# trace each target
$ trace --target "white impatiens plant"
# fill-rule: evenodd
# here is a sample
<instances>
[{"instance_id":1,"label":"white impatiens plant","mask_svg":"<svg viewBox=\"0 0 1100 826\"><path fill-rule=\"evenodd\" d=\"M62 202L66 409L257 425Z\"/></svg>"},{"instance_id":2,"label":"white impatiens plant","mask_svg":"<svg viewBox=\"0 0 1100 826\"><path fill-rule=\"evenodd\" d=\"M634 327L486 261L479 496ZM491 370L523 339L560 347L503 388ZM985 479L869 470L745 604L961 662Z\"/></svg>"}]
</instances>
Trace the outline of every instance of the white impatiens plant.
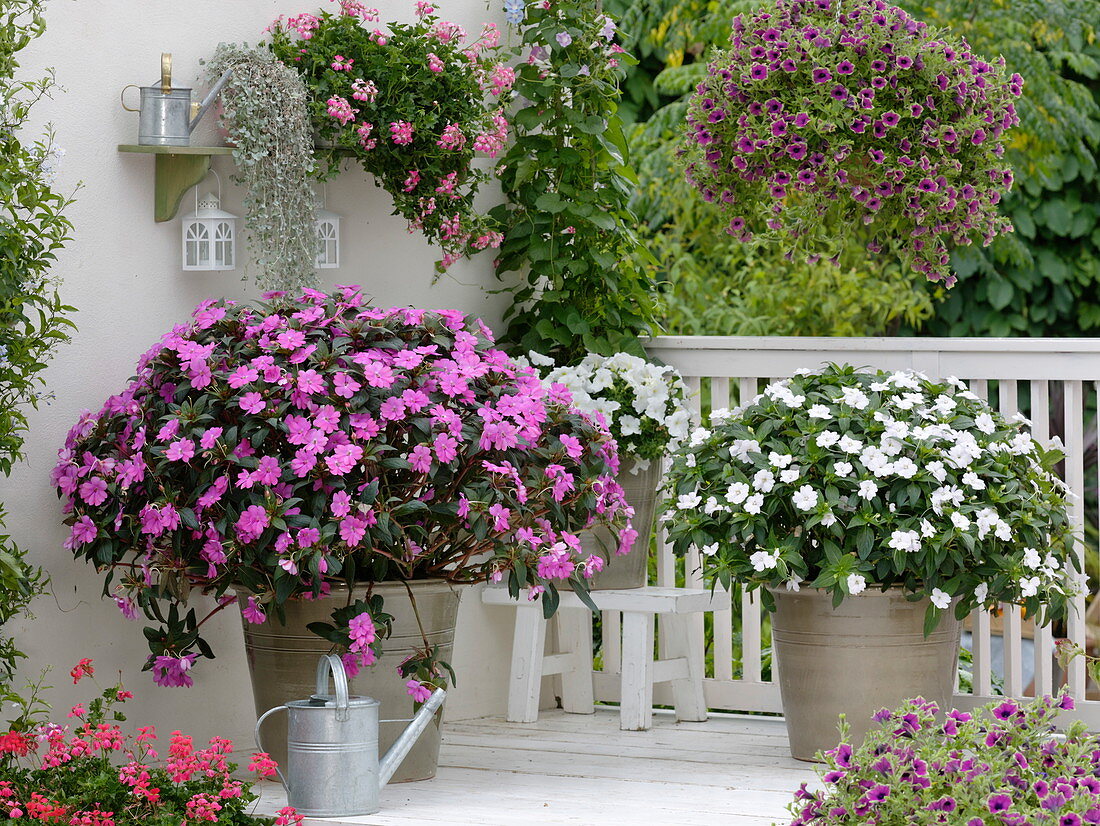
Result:
<instances>
[{"instance_id":1,"label":"white impatiens plant","mask_svg":"<svg viewBox=\"0 0 1100 826\"><path fill-rule=\"evenodd\" d=\"M574 406L579 410L601 414L618 444L621 457L636 459L644 469L650 461L676 450L687 437L691 428L691 415L686 405L687 390L679 373L672 367L655 365L633 355L620 353L607 357L591 353L575 366L559 367L546 371L554 363L536 353L531 353L528 358L541 370L544 381L563 385L572 392Z\"/></svg>"},{"instance_id":2,"label":"white impatiens plant","mask_svg":"<svg viewBox=\"0 0 1100 826\"><path fill-rule=\"evenodd\" d=\"M1063 455L1034 441L1022 415L1008 421L954 378L939 383L915 372L867 373L836 365L771 385L742 409L714 411L710 429L699 428L674 457L662 509L674 550L681 555L694 546L701 550L705 574L727 587L736 582L748 589L807 586L830 591L835 604L870 587L899 586L914 597L930 597L926 626L930 630L953 602L956 616L1001 602L1022 604L1040 622L1065 616L1068 601L1083 584L1067 511L1068 491L1051 470ZM764 605L772 606L771 594L763 590Z\"/></svg>"}]
</instances>

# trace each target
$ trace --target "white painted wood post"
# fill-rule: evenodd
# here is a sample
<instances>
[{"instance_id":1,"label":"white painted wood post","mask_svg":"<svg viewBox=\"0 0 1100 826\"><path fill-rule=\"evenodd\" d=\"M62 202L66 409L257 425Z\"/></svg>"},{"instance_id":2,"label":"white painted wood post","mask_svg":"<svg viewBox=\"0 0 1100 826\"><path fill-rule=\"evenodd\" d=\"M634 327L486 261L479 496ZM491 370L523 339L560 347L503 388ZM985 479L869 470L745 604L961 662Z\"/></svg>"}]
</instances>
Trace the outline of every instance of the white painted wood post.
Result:
<instances>
[{"instance_id":1,"label":"white painted wood post","mask_svg":"<svg viewBox=\"0 0 1100 826\"><path fill-rule=\"evenodd\" d=\"M594 714L592 631L592 612L586 608L559 608L556 617L559 645L561 651L568 661L562 664L561 678L562 690L561 698L563 711L570 713Z\"/></svg>"},{"instance_id":2,"label":"white painted wood post","mask_svg":"<svg viewBox=\"0 0 1100 826\"><path fill-rule=\"evenodd\" d=\"M661 656L666 659L685 659L686 673L684 677L672 680L672 688L677 721L707 721L707 706L703 686L704 669L703 646L694 644L689 626L690 618L697 615L668 614L661 616L660 623L666 631L668 644L668 653Z\"/></svg>"},{"instance_id":3,"label":"white painted wood post","mask_svg":"<svg viewBox=\"0 0 1100 826\"><path fill-rule=\"evenodd\" d=\"M535 722L538 718L539 702L547 623L543 616L541 603L517 606L508 699L507 718L508 722Z\"/></svg>"},{"instance_id":4,"label":"white painted wood post","mask_svg":"<svg viewBox=\"0 0 1100 826\"><path fill-rule=\"evenodd\" d=\"M646 730L651 726L653 684L652 679L654 652L654 614L647 612L623 612L623 633L620 728L624 730Z\"/></svg>"}]
</instances>

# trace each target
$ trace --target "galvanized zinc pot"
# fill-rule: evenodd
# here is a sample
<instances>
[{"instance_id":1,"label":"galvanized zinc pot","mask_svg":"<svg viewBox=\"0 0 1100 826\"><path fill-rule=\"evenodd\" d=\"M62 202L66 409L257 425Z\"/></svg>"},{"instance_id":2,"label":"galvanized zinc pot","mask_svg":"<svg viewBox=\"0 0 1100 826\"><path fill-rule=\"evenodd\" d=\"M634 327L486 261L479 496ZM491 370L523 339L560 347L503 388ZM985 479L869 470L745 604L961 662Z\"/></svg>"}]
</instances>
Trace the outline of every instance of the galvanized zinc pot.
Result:
<instances>
[{"instance_id":1,"label":"galvanized zinc pot","mask_svg":"<svg viewBox=\"0 0 1100 826\"><path fill-rule=\"evenodd\" d=\"M334 586L330 595L316 600L295 600L285 604L286 626L279 623L272 610L263 624L242 623L257 715L313 692L318 657L330 651L330 645L307 629L309 622L331 622L331 610L347 603L347 587ZM383 643L383 653L376 664L359 672L350 682L352 692L379 700L381 718L379 748L386 752L406 727L414 706L396 669L409 653L423 644L407 591L402 583L377 583L372 592L383 596L385 611L394 616L393 635ZM451 658L460 592L458 587L441 580L410 581L428 641L439 649L439 657L448 662ZM395 772L391 783L428 779L436 774L440 740L441 710ZM271 756L281 765L286 761L286 717L277 716L265 724L265 740L271 744ZM353 598L366 596L366 583L356 587ZM248 593L238 592L242 605Z\"/></svg>"},{"instance_id":2,"label":"galvanized zinc pot","mask_svg":"<svg viewBox=\"0 0 1100 826\"><path fill-rule=\"evenodd\" d=\"M772 639L792 757L813 762L818 751L835 747L839 741L837 729L838 716L843 713L851 727L850 742L859 744L873 725L871 714L883 707L892 708L917 695L937 703L943 710L953 697L962 624L945 611L936 629L926 639L922 629L928 601L907 602L900 589L870 590L846 599L834 610L829 592L805 588L797 592L772 588L776 609L772 619Z\"/></svg>"},{"instance_id":3,"label":"galvanized zinc pot","mask_svg":"<svg viewBox=\"0 0 1100 826\"><path fill-rule=\"evenodd\" d=\"M589 590L639 588L647 585L649 551L654 525L658 497L657 490L661 476L661 463L659 459L650 461L648 469L635 472L636 460L624 458L616 480L623 489L626 500L634 508L633 527L639 533L630 552L624 555L617 555L618 538L613 531L604 526L597 526L580 534L581 544L586 553L599 555L605 559L605 568L589 580Z\"/></svg>"}]
</instances>

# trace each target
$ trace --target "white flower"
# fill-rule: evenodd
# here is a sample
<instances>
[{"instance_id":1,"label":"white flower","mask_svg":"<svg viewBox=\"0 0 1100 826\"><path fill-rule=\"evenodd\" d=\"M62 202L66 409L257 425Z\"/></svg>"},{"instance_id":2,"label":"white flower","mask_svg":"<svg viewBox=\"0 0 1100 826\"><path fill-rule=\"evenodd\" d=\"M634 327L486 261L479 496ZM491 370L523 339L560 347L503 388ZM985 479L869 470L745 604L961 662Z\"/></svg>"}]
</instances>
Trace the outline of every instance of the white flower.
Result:
<instances>
[{"instance_id":1,"label":"white flower","mask_svg":"<svg viewBox=\"0 0 1100 826\"><path fill-rule=\"evenodd\" d=\"M859 574L849 574L847 578L847 587L849 594L856 595L862 592L866 589L866 582L865 577Z\"/></svg>"},{"instance_id":2,"label":"white flower","mask_svg":"<svg viewBox=\"0 0 1100 826\"><path fill-rule=\"evenodd\" d=\"M731 411L727 408L720 408L711 412L710 416L710 420L713 425L717 425L725 423L731 416Z\"/></svg>"},{"instance_id":3,"label":"white flower","mask_svg":"<svg viewBox=\"0 0 1100 826\"><path fill-rule=\"evenodd\" d=\"M957 529L961 531L965 531L969 529L971 523L969 517L958 511L953 511L950 516L950 520Z\"/></svg>"},{"instance_id":4,"label":"white flower","mask_svg":"<svg viewBox=\"0 0 1100 826\"><path fill-rule=\"evenodd\" d=\"M833 470L836 476L841 477L846 477L852 473L853 467L851 463L842 461L834 463Z\"/></svg>"},{"instance_id":5,"label":"white flower","mask_svg":"<svg viewBox=\"0 0 1100 826\"><path fill-rule=\"evenodd\" d=\"M924 396L920 393L907 393L895 400L894 404L900 409L909 410L916 406L923 404L925 400Z\"/></svg>"},{"instance_id":6,"label":"white flower","mask_svg":"<svg viewBox=\"0 0 1100 826\"><path fill-rule=\"evenodd\" d=\"M707 515L711 515L723 509L715 496L709 496L704 505L704 513Z\"/></svg>"},{"instance_id":7,"label":"white flower","mask_svg":"<svg viewBox=\"0 0 1100 826\"><path fill-rule=\"evenodd\" d=\"M880 393L886 391L890 389L890 385L885 382L872 382L870 386L871 391Z\"/></svg>"},{"instance_id":8,"label":"white flower","mask_svg":"<svg viewBox=\"0 0 1100 826\"><path fill-rule=\"evenodd\" d=\"M1027 567L1033 569L1038 569L1042 564L1041 556L1037 550L1029 547L1030 548L1025 548L1022 563Z\"/></svg>"},{"instance_id":9,"label":"white flower","mask_svg":"<svg viewBox=\"0 0 1100 826\"><path fill-rule=\"evenodd\" d=\"M942 484L946 478L947 473L942 462L938 461L933 461L926 464L926 469L938 482Z\"/></svg>"},{"instance_id":10,"label":"white flower","mask_svg":"<svg viewBox=\"0 0 1100 826\"><path fill-rule=\"evenodd\" d=\"M796 578L792 578L785 582L786 589L790 592L800 592L800 584Z\"/></svg>"},{"instance_id":11,"label":"white flower","mask_svg":"<svg viewBox=\"0 0 1100 826\"><path fill-rule=\"evenodd\" d=\"M703 556L712 557L717 553L719 546L717 542L710 544L704 545L700 548L700 552Z\"/></svg>"},{"instance_id":12,"label":"white flower","mask_svg":"<svg viewBox=\"0 0 1100 826\"><path fill-rule=\"evenodd\" d=\"M801 469L796 466L783 470L780 474L780 481L784 483L789 484L796 482L801 477Z\"/></svg>"},{"instance_id":13,"label":"white flower","mask_svg":"<svg viewBox=\"0 0 1100 826\"><path fill-rule=\"evenodd\" d=\"M769 455L769 462L775 467L780 469L789 466L793 460L793 456L789 454L780 454L776 452L771 452Z\"/></svg>"},{"instance_id":14,"label":"white flower","mask_svg":"<svg viewBox=\"0 0 1100 826\"><path fill-rule=\"evenodd\" d=\"M1058 572L1061 568L1061 564L1057 558L1053 556L1053 554L1048 553L1045 558L1043 564L1045 570L1051 573Z\"/></svg>"},{"instance_id":15,"label":"white flower","mask_svg":"<svg viewBox=\"0 0 1100 826\"><path fill-rule=\"evenodd\" d=\"M992 434L995 430L995 423L991 415L987 413L983 413L975 417L975 425L980 432L987 434Z\"/></svg>"},{"instance_id":16,"label":"white flower","mask_svg":"<svg viewBox=\"0 0 1100 826\"><path fill-rule=\"evenodd\" d=\"M943 610L949 607L952 599L950 595L938 588L934 588L930 596L930 600L936 608Z\"/></svg>"},{"instance_id":17,"label":"white flower","mask_svg":"<svg viewBox=\"0 0 1100 826\"><path fill-rule=\"evenodd\" d=\"M956 507L960 506L963 500L964 496L963 492L958 488L954 486L945 486L933 491L930 497L933 510L937 515L942 514L944 505L950 504Z\"/></svg>"},{"instance_id":18,"label":"white flower","mask_svg":"<svg viewBox=\"0 0 1100 826\"><path fill-rule=\"evenodd\" d=\"M885 437L881 440L879 450L887 456L896 456L903 450L904 446L900 440L890 437Z\"/></svg>"},{"instance_id":19,"label":"white flower","mask_svg":"<svg viewBox=\"0 0 1100 826\"><path fill-rule=\"evenodd\" d=\"M690 423L690 414L686 409L680 408L673 412L668 418L665 423L671 437L679 440L687 437Z\"/></svg>"},{"instance_id":20,"label":"white flower","mask_svg":"<svg viewBox=\"0 0 1100 826\"><path fill-rule=\"evenodd\" d=\"M978 604L984 604L988 596L988 583L982 582L975 588L974 593L975 598Z\"/></svg>"},{"instance_id":21,"label":"white flower","mask_svg":"<svg viewBox=\"0 0 1100 826\"><path fill-rule=\"evenodd\" d=\"M925 538L930 538L936 535L936 529L932 523L925 519L921 523L921 535Z\"/></svg>"},{"instance_id":22,"label":"white flower","mask_svg":"<svg viewBox=\"0 0 1100 826\"><path fill-rule=\"evenodd\" d=\"M821 404L817 404L810 407L808 411L808 415L810 418L823 419L829 419L833 417L828 406Z\"/></svg>"},{"instance_id":23,"label":"white flower","mask_svg":"<svg viewBox=\"0 0 1100 826\"><path fill-rule=\"evenodd\" d=\"M755 474L753 478L753 487L758 491L765 493L769 492L773 489L775 482L775 476L770 470L762 469Z\"/></svg>"},{"instance_id":24,"label":"white flower","mask_svg":"<svg viewBox=\"0 0 1100 826\"><path fill-rule=\"evenodd\" d=\"M696 492L679 495L677 501L677 507L681 510L693 510L698 507L702 500L701 496Z\"/></svg>"},{"instance_id":25,"label":"white flower","mask_svg":"<svg viewBox=\"0 0 1100 826\"><path fill-rule=\"evenodd\" d=\"M891 420L885 423L885 435L894 439L903 439L910 435L910 426L905 422Z\"/></svg>"},{"instance_id":26,"label":"white flower","mask_svg":"<svg viewBox=\"0 0 1100 826\"><path fill-rule=\"evenodd\" d=\"M531 364L540 367L552 367L555 363L553 359L546 356L535 351L529 351L527 357Z\"/></svg>"},{"instance_id":27,"label":"white flower","mask_svg":"<svg viewBox=\"0 0 1100 826\"><path fill-rule=\"evenodd\" d=\"M622 436L636 435L641 433L641 420L637 417L624 414L618 418L619 429Z\"/></svg>"},{"instance_id":28,"label":"white flower","mask_svg":"<svg viewBox=\"0 0 1100 826\"><path fill-rule=\"evenodd\" d=\"M873 481L865 480L860 483L858 491L858 495L867 500L874 499L878 491L878 487Z\"/></svg>"},{"instance_id":29,"label":"white flower","mask_svg":"<svg viewBox=\"0 0 1100 826\"><path fill-rule=\"evenodd\" d=\"M735 482L730 485L727 491L726 496L727 501L733 504L741 504L748 496L750 492L750 488L746 483L740 482Z\"/></svg>"},{"instance_id":30,"label":"white flower","mask_svg":"<svg viewBox=\"0 0 1100 826\"><path fill-rule=\"evenodd\" d=\"M819 500L819 496L816 490L810 485L803 485L792 495L792 501L796 508L800 510L807 511L814 509L817 505Z\"/></svg>"},{"instance_id":31,"label":"white flower","mask_svg":"<svg viewBox=\"0 0 1100 826\"><path fill-rule=\"evenodd\" d=\"M695 447L701 446L711 434L711 432L705 428L699 427L692 431L691 435L690 446Z\"/></svg>"},{"instance_id":32,"label":"white flower","mask_svg":"<svg viewBox=\"0 0 1100 826\"><path fill-rule=\"evenodd\" d=\"M1017 412L1011 417L1012 421L1020 423L1029 428L1032 426L1032 421L1025 416L1021 413Z\"/></svg>"},{"instance_id":33,"label":"white flower","mask_svg":"<svg viewBox=\"0 0 1100 826\"><path fill-rule=\"evenodd\" d=\"M1036 595L1042 580L1037 576L1026 578L1022 578L1019 583L1022 598L1027 598Z\"/></svg>"},{"instance_id":34,"label":"white flower","mask_svg":"<svg viewBox=\"0 0 1100 826\"><path fill-rule=\"evenodd\" d=\"M744 509L748 514L760 514L764 502L764 498L762 494L756 493L746 499L744 505Z\"/></svg>"},{"instance_id":35,"label":"white flower","mask_svg":"<svg viewBox=\"0 0 1100 826\"><path fill-rule=\"evenodd\" d=\"M846 387L842 389L842 398L843 402L857 410L863 410L869 405L869 398L861 389L853 387Z\"/></svg>"},{"instance_id":36,"label":"white flower","mask_svg":"<svg viewBox=\"0 0 1100 826\"><path fill-rule=\"evenodd\" d=\"M821 447L826 448L832 447L834 445L840 440L840 435L834 432L826 430L817 435L816 444Z\"/></svg>"},{"instance_id":37,"label":"white flower","mask_svg":"<svg viewBox=\"0 0 1100 826\"><path fill-rule=\"evenodd\" d=\"M949 396L942 394L937 397L933 406L935 410L943 416L951 415L957 407L957 402Z\"/></svg>"},{"instance_id":38,"label":"white flower","mask_svg":"<svg viewBox=\"0 0 1100 826\"><path fill-rule=\"evenodd\" d=\"M910 370L899 371L892 374L888 381L898 388L904 389L917 390L920 388L920 383L917 377L922 375Z\"/></svg>"},{"instance_id":39,"label":"white flower","mask_svg":"<svg viewBox=\"0 0 1100 826\"><path fill-rule=\"evenodd\" d=\"M824 527L829 527L837 522L837 518L832 511L828 511L821 517L820 524Z\"/></svg>"},{"instance_id":40,"label":"white flower","mask_svg":"<svg viewBox=\"0 0 1100 826\"><path fill-rule=\"evenodd\" d=\"M765 551L757 551L750 556L750 562L756 571L761 572L765 570L774 569L778 563L780 552L778 548L771 552Z\"/></svg>"},{"instance_id":41,"label":"white flower","mask_svg":"<svg viewBox=\"0 0 1100 826\"><path fill-rule=\"evenodd\" d=\"M730 447L730 457L745 462L750 461L749 452L760 453L760 444L755 440L734 440Z\"/></svg>"},{"instance_id":42,"label":"white flower","mask_svg":"<svg viewBox=\"0 0 1100 826\"><path fill-rule=\"evenodd\" d=\"M919 470L918 466L910 458L904 457L893 463L893 470L895 474L907 479L911 479Z\"/></svg>"},{"instance_id":43,"label":"white flower","mask_svg":"<svg viewBox=\"0 0 1100 826\"><path fill-rule=\"evenodd\" d=\"M863 446L861 442L846 434L839 439L839 447L843 452L854 454L861 452Z\"/></svg>"},{"instance_id":44,"label":"white flower","mask_svg":"<svg viewBox=\"0 0 1100 826\"><path fill-rule=\"evenodd\" d=\"M1010 541L1012 538L1011 528L1008 523L1003 520L998 520L994 527L995 536L1003 541Z\"/></svg>"},{"instance_id":45,"label":"white flower","mask_svg":"<svg viewBox=\"0 0 1100 826\"><path fill-rule=\"evenodd\" d=\"M921 546L921 541L920 536L916 531L910 530L906 531L900 530L894 530L888 543L890 548L906 552L915 552L919 550Z\"/></svg>"},{"instance_id":46,"label":"white flower","mask_svg":"<svg viewBox=\"0 0 1100 826\"><path fill-rule=\"evenodd\" d=\"M974 471L969 471L963 475L962 480L963 483L977 491L983 490L986 488L986 484Z\"/></svg>"}]
</instances>

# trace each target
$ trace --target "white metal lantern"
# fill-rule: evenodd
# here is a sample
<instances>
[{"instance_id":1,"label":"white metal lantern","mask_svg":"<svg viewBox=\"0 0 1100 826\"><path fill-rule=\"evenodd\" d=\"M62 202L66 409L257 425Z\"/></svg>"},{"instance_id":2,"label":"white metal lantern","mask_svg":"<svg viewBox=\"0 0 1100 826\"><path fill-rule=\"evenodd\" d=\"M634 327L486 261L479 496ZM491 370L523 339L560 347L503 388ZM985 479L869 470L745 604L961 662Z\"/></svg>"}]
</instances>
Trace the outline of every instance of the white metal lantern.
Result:
<instances>
[{"instance_id":1,"label":"white metal lantern","mask_svg":"<svg viewBox=\"0 0 1100 826\"><path fill-rule=\"evenodd\" d=\"M317 207L316 214L317 254L315 263L316 267L322 269L335 268L339 266L340 256L340 226L341 216L322 207Z\"/></svg>"},{"instance_id":2,"label":"white metal lantern","mask_svg":"<svg viewBox=\"0 0 1100 826\"><path fill-rule=\"evenodd\" d=\"M182 269L188 271L211 271L234 270L236 266L235 244L237 216L221 209L219 197L209 193L197 200L195 211L182 218Z\"/></svg>"}]
</instances>

